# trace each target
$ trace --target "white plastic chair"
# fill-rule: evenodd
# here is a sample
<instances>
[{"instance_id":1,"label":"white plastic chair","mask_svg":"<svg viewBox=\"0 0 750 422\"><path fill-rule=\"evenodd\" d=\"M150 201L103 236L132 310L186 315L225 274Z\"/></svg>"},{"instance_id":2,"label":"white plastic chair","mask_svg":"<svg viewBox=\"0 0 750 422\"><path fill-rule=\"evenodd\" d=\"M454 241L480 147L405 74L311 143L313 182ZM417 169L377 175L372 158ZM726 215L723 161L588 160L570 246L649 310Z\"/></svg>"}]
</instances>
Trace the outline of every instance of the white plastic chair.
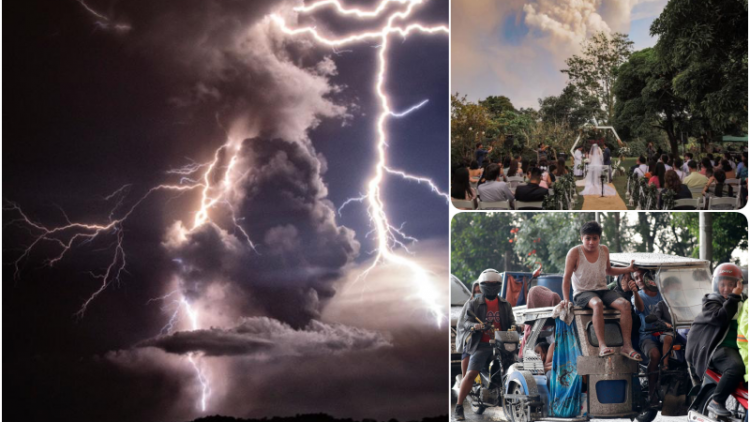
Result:
<instances>
[{"instance_id":1,"label":"white plastic chair","mask_svg":"<svg viewBox=\"0 0 750 422\"><path fill-rule=\"evenodd\" d=\"M721 210L736 209L736 197L723 197L719 198L715 197L708 197L708 210Z\"/></svg>"},{"instance_id":2,"label":"white plastic chair","mask_svg":"<svg viewBox=\"0 0 750 422\"><path fill-rule=\"evenodd\" d=\"M703 186L701 187L697 187L689 188L690 191L694 199L701 198L703 198L703 191L704 187Z\"/></svg>"},{"instance_id":3,"label":"white plastic chair","mask_svg":"<svg viewBox=\"0 0 750 422\"><path fill-rule=\"evenodd\" d=\"M522 208L527 208L543 210L543 201L539 201L529 202L515 200L515 210L518 210Z\"/></svg>"},{"instance_id":4,"label":"white plastic chair","mask_svg":"<svg viewBox=\"0 0 750 422\"><path fill-rule=\"evenodd\" d=\"M476 205L474 201L475 200L463 200L453 199L452 197L451 202L455 208L459 209L463 209L472 210L476 209Z\"/></svg>"},{"instance_id":5,"label":"white plastic chair","mask_svg":"<svg viewBox=\"0 0 750 422\"><path fill-rule=\"evenodd\" d=\"M679 199L674 201L674 209L678 207L692 207L692 209L694 209L698 210L700 206L700 199L696 198L692 198L694 199Z\"/></svg>"},{"instance_id":6,"label":"white plastic chair","mask_svg":"<svg viewBox=\"0 0 750 422\"><path fill-rule=\"evenodd\" d=\"M520 185L525 184L524 181L523 177L517 176L507 177L507 183L509 184L509 188L511 189L515 189L516 187Z\"/></svg>"},{"instance_id":7,"label":"white plastic chair","mask_svg":"<svg viewBox=\"0 0 750 422\"><path fill-rule=\"evenodd\" d=\"M511 210L510 201L506 200L507 201L503 201L485 202L480 200L478 203L478 209L483 210L492 210L496 209Z\"/></svg>"}]
</instances>

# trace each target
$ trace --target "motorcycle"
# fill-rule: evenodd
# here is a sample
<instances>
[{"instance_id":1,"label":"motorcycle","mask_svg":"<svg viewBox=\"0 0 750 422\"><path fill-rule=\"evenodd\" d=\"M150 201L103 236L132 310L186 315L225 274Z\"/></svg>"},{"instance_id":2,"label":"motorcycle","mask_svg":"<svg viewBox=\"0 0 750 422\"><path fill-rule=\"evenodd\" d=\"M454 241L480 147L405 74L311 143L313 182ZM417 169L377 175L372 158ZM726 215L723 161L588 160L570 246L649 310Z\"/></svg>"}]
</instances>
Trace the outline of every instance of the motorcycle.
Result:
<instances>
[{"instance_id":1,"label":"motorcycle","mask_svg":"<svg viewBox=\"0 0 750 422\"><path fill-rule=\"evenodd\" d=\"M504 378L510 366L518 360L519 334L514 325L507 331L496 330L488 323L483 325L479 331L490 331L494 333L494 338L490 340L493 352L493 356L478 376L467 397L475 414L482 414L489 407L496 407L503 406L504 401L503 394Z\"/></svg>"},{"instance_id":2,"label":"motorcycle","mask_svg":"<svg viewBox=\"0 0 750 422\"><path fill-rule=\"evenodd\" d=\"M711 368L708 368L696 397L688 412L688 420L696 422L717 422L721 421L738 422L748 422L748 393L747 384L741 383L728 397L725 403L726 409L730 411L733 415L725 417L720 417L709 411L708 406L715 395L715 390L722 375Z\"/></svg>"}]
</instances>

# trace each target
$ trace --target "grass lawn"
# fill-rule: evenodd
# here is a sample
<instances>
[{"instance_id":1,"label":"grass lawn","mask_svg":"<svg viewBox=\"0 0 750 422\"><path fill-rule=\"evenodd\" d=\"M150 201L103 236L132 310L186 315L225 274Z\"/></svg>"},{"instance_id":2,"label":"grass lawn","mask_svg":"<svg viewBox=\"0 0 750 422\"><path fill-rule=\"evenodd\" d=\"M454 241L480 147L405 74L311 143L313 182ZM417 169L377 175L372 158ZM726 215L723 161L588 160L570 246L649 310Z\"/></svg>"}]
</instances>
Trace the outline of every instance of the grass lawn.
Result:
<instances>
[{"instance_id":1,"label":"grass lawn","mask_svg":"<svg viewBox=\"0 0 750 422\"><path fill-rule=\"evenodd\" d=\"M625 175L618 173L613 182L619 196L622 198L629 210L635 209L630 207L626 198L627 177ZM620 165L627 170L627 169L636 164L637 157L625 157ZM583 205L583 197L579 194L584 188L578 188L579 195L576 197L574 208L576 210L581 210Z\"/></svg>"}]
</instances>

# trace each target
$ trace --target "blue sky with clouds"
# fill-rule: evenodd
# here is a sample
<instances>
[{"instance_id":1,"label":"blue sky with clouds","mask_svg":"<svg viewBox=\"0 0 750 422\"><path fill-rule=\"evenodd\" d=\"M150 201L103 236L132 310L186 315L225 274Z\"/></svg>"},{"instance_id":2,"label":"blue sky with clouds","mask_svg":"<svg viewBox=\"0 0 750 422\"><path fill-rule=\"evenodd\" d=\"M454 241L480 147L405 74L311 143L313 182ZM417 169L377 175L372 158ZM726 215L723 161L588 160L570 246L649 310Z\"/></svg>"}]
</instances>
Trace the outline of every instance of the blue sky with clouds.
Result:
<instances>
[{"instance_id":1,"label":"blue sky with clouds","mask_svg":"<svg viewBox=\"0 0 750 422\"><path fill-rule=\"evenodd\" d=\"M628 33L636 50L653 46L657 40L649 35L650 26L666 5L667 0L506 0L501 2L493 0L454 0L452 4L451 77L451 93L466 94L471 101L477 101L491 95L507 95L516 107L538 107L538 98L560 94L568 78L559 71L565 67L565 59L579 52L581 41L600 31Z\"/></svg>"}]
</instances>

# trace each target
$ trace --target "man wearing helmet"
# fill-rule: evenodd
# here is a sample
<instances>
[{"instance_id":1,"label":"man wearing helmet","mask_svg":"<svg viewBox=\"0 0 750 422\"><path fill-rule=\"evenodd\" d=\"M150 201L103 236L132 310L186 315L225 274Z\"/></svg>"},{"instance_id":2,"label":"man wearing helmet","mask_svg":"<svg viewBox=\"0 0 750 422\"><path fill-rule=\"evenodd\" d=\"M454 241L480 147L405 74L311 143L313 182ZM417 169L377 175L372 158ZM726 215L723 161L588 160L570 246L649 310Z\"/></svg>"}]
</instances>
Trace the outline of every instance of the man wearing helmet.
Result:
<instances>
[{"instance_id":1,"label":"man wearing helmet","mask_svg":"<svg viewBox=\"0 0 750 422\"><path fill-rule=\"evenodd\" d=\"M516 324L511 305L503 298L498 296L501 288L501 276L494 268L483 271L478 280L482 295L473 298L464 305L459 319L462 323L463 330L459 332L457 341L464 345L464 351L470 355L468 370L461 382L457 403L454 413L454 418L459 421L464 420L463 402L471 389L474 380L486 363L492 357L491 336L483 330L490 324L494 329L505 330Z\"/></svg>"},{"instance_id":2,"label":"man wearing helmet","mask_svg":"<svg viewBox=\"0 0 750 422\"><path fill-rule=\"evenodd\" d=\"M709 405L709 410L719 416L730 416L731 412L726 409L724 404L728 396L744 378L744 364L739 352L737 344L738 310L743 300L742 292L743 288L741 269L732 263L723 263L716 268L713 275L713 292L704 296L701 314L697 316L692 324L686 347L686 358L697 376L702 378L708 367L718 370L722 376L715 390L713 399Z\"/></svg>"}]
</instances>

